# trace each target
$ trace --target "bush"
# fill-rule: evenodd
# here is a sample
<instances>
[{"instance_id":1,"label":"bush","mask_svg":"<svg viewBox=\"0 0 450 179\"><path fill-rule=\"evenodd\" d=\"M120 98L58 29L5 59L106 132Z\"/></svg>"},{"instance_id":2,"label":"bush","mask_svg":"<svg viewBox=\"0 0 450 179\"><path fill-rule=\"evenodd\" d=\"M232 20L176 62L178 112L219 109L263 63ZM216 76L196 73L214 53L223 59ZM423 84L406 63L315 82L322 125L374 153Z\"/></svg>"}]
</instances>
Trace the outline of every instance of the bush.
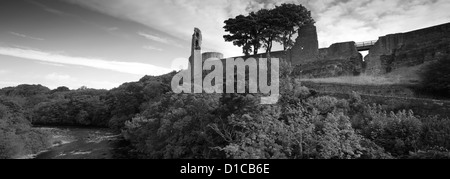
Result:
<instances>
[{"instance_id":1,"label":"bush","mask_svg":"<svg viewBox=\"0 0 450 179\"><path fill-rule=\"evenodd\" d=\"M363 138L360 143L363 148L362 155L360 158L361 159L393 159L395 158L388 153L386 153L384 149L376 144L370 140L365 138Z\"/></svg>"},{"instance_id":2,"label":"bush","mask_svg":"<svg viewBox=\"0 0 450 179\"><path fill-rule=\"evenodd\" d=\"M440 60L428 66L422 78L423 78L422 83L422 87L424 91L434 95L445 97L450 97L450 56L447 56L447 57Z\"/></svg>"},{"instance_id":3,"label":"bush","mask_svg":"<svg viewBox=\"0 0 450 179\"><path fill-rule=\"evenodd\" d=\"M450 150L450 119L445 118L441 118L437 116L431 116L429 117L424 119L423 122L423 132L421 138L421 144L425 147L442 147Z\"/></svg>"},{"instance_id":4,"label":"bush","mask_svg":"<svg viewBox=\"0 0 450 179\"><path fill-rule=\"evenodd\" d=\"M217 149L226 153L227 158L236 159L265 159L278 158L276 159L286 158L291 155L292 151L290 149L286 139L287 137L285 127L281 121L278 121L277 117L272 115L264 115L264 117L259 115L253 116L246 114L247 115L237 116L233 115L228 118L227 123L222 126L212 123L211 128L225 140L229 143L223 147L218 146ZM269 112L267 108L265 113Z\"/></svg>"},{"instance_id":5,"label":"bush","mask_svg":"<svg viewBox=\"0 0 450 179\"><path fill-rule=\"evenodd\" d=\"M237 116L230 116L228 120L228 125L223 129L217 126L214 129L230 143L224 147L218 148L226 153L228 158L239 159L281 159L285 158L292 159L342 159L359 158L363 149L360 144L361 136L357 135L353 129L347 117L341 113L331 113L326 117L314 115L304 115L304 109L294 109L288 110L290 114L287 120L280 120L281 109L275 106L260 107L260 113Z\"/></svg>"},{"instance_id":6,"label":"bush","mask_svg":"<svg viewBox=\"0 0 450 179\"><path fill-rule=\"evenodd\" d=\"M9 159L13 157L18 155L23 147L23 144L19 143L20 139L18 136L11 132L0 129L0 159ZM5 124L0 124L0 125L4 125Z\"/></svg>"},{"instance_id":7,"label":"bush","mask_svg":"<svg viewBox=\"0 0 450 179\"><path fill-rule=\"evenodd\" d=\"M107 94L103 91L87 90L79 91L66 92L62 97L56 98L48 102L43 102L34 107L32 120L33 124L50 125L67 125L90 126L107 127L110 120L109 110L105 100L101 99L101 95Z\"/></svg>"},{"instance_id":8,"label":"bush","mask_svg":"<svg viewBox=\"0 0 450 179\"><path fill-rule=\"evenodd\" d=\"M332 112L328 115L323 122L323 128L318 130L318 140L319 138L318 147L319 157L326 159L334 159L332 158L341 159L353 159L358 158L361 156L363 148L361 147L360 142L362 137L356 134L352 127L348 117L341 113Z\"/></svg>"},{"instance_id":9,"label":"bush","mask_svg":"<svg viewBox=\"0 0 450 179\"><path fill-rule=\"evenodd\" d=\"M169 94L163 97L162 101L158 102L154 105L148 105L148 108L142 114L137 116L131 121L126 123L123 132L135 147L137 151L141 153L143 158L164 159L184 159L207 158L215 158L212 148L216 146L216 141L211 129L207 126L215 121L219 119L212 115L213 111L217 109L219 101L216 95Z\"/></svg>"},{"instance_id":10,"label":"bush","mask_svg":"<svg viewBox=\"0 0 450 179\"><path fill-rule=\"evenodd\" d=\"M407 112L405 111L401 111L397 113L392 112L389 114L381 109L381 106L373 105L375 106L368 106L366 115L367 117L368 125L363 128L362 133L364 136L373 141L378 145L383 147L386 151L396 156L401 156L408 155L409 152L418 150L420 142L422 124L420 120L415 117L412 111Z\"/></svg>"},{"instance_id":11,"label":"bush","mask_svg":"<svg viewBox=\"0 0 450 179\"><path fill-rule=\"evenodd\" d=\"M326 96L322 96L324 97L320 97L314 98L309 100L308 103L310 105L315 109L317 109L320 114L324 114L325 115L334 111L339 110L340 112L344 112L348 111L349 107L349 105L347 101L345 100L339 100L335 98Z\"/></svg>"},{"instance_id":12,"label":"bush","mask_svg":"<svg viewBox=\"0 0 450 179\"><path fill-rule=\"evenodd\" d=\"M23 112L20 106L15 103L15 102L0 98L0 159L7 159L14 158L22 156L39 152L45 149L50 146L49 139L49 134L41 131L37 130L31 128L31 123L25 119Z\"/></svg>"},{"instance_id":13,"label":"bush","mask_svg":"<svg viewBox=\"0 0 450 179\"><path fill-rule=\"evenodd\" d=\"M305 88L301 88L300 84L296 83L291 80L287 80L286 90L282 90L282 97L279 104L275 105L264 106L258 105L253 108L256 110L229 116L225 123L220 126L214 126L214 130L227 141L227 145L216 147L220 150L225 152L228 158L241 159L249 158L254 159L288 158L291 159L338 159L359 158L364 150L361 144L362 136L358 135L353 129L348 117L343 113L348 110L348 105L347 101L329 97L323 97L313 98L312 96L306 97L306 95L297 95L297 91L301 94L305 91L310 92ZM305 97L310 99L305 101Z\"/></svg>"}]
</instances>

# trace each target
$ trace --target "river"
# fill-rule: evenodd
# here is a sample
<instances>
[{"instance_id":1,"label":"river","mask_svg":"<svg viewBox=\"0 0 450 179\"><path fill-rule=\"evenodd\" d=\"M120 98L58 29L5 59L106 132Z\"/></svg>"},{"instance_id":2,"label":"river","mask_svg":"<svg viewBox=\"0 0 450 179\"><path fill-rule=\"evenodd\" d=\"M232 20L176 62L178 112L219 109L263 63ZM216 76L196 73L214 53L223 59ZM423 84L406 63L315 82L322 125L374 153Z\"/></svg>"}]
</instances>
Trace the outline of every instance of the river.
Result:
<instances>
[{"instance_id":1,"label":"river","mask_svg":"<svg viewBox=\"0 0 450 179\"><path fill-rule=\"evenodd\" d=\"M128 153L127 143L122 139L121 134L115 133L108 129L92 128L57 127L39 127L39 129L49 131L52 135L51 143L53 144L51 148L38 154L30 156L27 158L40 159L127 159L132 157Z\"/></svg>"}]
</instances>

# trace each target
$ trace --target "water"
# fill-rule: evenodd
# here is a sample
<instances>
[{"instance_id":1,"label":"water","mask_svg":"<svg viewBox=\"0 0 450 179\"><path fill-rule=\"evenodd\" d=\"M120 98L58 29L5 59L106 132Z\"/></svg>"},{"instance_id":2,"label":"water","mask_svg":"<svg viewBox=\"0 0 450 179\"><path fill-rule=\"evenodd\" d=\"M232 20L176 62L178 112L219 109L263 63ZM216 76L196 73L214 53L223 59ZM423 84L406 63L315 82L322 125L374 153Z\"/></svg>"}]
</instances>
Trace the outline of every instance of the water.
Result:
<instances>
[{"instance_id":1,"label":"water","mask_svg":"<svg viewBox=\"0 0 450 179\"><path fill-rule=\"evenodd\" d=\"M70 128L66 127L46 128L41 128L39 129L51 131L52 135L52 141L53 146L47 150L32 157L35 159L123 159L132 158L128 154L127 144L121 137L120 135L107 129L89 128Z\"/></svg>"}]
</instances>

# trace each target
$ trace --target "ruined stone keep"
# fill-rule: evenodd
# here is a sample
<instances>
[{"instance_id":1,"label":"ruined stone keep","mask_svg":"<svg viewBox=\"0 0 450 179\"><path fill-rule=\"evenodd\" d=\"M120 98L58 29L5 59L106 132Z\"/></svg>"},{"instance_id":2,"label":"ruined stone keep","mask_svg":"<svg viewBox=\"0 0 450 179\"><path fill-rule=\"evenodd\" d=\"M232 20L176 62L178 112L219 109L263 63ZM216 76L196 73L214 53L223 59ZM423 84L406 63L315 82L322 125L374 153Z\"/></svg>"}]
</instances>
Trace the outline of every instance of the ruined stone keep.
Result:
<instances>
[{"instance_id":1,"label":"ruined stone keep","mask_svg":"<svg viewBox=\"0 0 450 179\"><path fill-rule=\"evenodd\" d=\"M293 74L298 77L305 78L320 78L346 76L356 76L363 73L375 76L385 74L402 67L409 67L423 64L427 62L438 60L446 56L450 55L450 23L409 32L394 34L380 37L376 43L361 47L354 42L344 42L332 44L329 48L323 48L319 49L317 31L315 25L309 25L299 29L299 34L293 47L287 51L279 51L271 52L271 58L277 58L290 62L295 68ZM201 50L202 37L201 32L198 28L195 28L192 41L192 55L189 62L192 62L194 50ZM224 60L223 54L216 52L208 52L202 54L203 61L212 58L220 59ZM266 53L265 54L235 57L232 58L253 58L257 59L266 57ZM364 60L358 50L366 50L369 49L369 55Z\"/></svg>"}]
</instances>

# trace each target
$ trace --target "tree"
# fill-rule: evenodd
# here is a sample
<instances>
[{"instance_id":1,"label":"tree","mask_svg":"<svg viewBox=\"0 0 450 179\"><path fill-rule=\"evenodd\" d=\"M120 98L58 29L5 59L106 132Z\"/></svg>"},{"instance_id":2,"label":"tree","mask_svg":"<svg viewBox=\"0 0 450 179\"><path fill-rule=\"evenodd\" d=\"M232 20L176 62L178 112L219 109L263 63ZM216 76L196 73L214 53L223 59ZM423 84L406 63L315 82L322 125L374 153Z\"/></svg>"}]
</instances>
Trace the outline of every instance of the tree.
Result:
<instances>
[{"instance_id":1,"label":"tree","mask_svg":"<svg viewBox=\"0 0 450 179\"><path fill-rule=\"evenodd\" d=\"M270 54L272 50L273 45L273 41L277 39L283 32L282 17L272 10L263 9L259 11L255 14L260 18L259 24L263 27L261 40L263 45L266 50L267 58L271 59L270 58Z\"/></svg>"},{"instance_id":2,"label":"tree","mask_svg":"<svg viewBox=\"0 0 450 179\"><path fill-rule=\"evenodd\" d=\"M254 56L258 54L258 50L260 49L262 45L260 41L261 41L262 36L262 32L263 28L259 23L259 22L261 19L253 12L251 12L248 17L248 19L250 23L250 34L252 41L251 39L251 44L253 47Z\"/></svg>"},{"instance_id":3,"label":"tree","mask_svg":"<svg viewBox=\"0 0 450 179\"><path fill-rule=\"evenodd\" d=\"M260 40L261 34L261 27L259 24L259 20L255 13L252 13L248 16L240 15L234 18L227 19L224 23L226 24L224 27L225 31L230 33L230 35L225 35L224 37L225 41L229 42L233 42L233 44L243 49L243 53L248 57L253 50L255 55L257 54L259 49L261 46Z\"/></svg>"},{"instance_id":4,"label":"tree","mask_svg":"<svg viewBox=\"0 0 450 179\"><path fill-rule=\"evenodd\" d=\"M5 88L1 90L4 95L8 96L27 97L33 96L41 94L45 94L51 91L50 90L50 89L44 86L40 85L29 85L23 84L25 85L20 85L16 87L13 87Z\"/></svg>"},{"instance_id":5,"label":"tree","mask_svg":"<svg viewBox=\"0 0 450 179\"><path fill-rule=\"evenodd\" d=\"M450 56L447 56L447 57L440 60L428 66L422 78L423 78L422 87L428 93L444 97L450 97Z\"/></svg>"},{"instance_id":6,"label":"tree","mask_svg":"<svg viewBox=\"0 0 450 179\"><path fill-rule=\"evenodd\" d=\"M292 37L297 33L300 28L308 24L314 24L315 22L312 17L310 11L302 5L290 4L282 4L281 6L277 6L273 10L278 18L281 22L278 24L282 27L282 32L277 41L283 45L285 51L291 48L294 44Z\"/></svg>"},{"instance_id":7,"label":"tree","mask_svg":"<svg viewBox=\"0 0 450 179\"><path fill-rule=\"evenodd\" d=\"M88 87L84 86L81 87L77 89L79 91L88 90Z\"/></svg>"},{"instance_id":8,"label":"tree","mask_svg":"<svg viewBox=\"0 0 450 179\"><path fill-rule=\"evenodd\" d=\"M282 4L281 6L277 6L273 9L262 9L256 12L251 12L248 16L240 15L235 18L231 18L225 21L226 26L224 27L225 31L230 33L230 35L225 35L224 38L227 42L231 42L235 45L243 48L243 53L248 56L253 51L255 55L262 46L266 49L267 57L270 58L270 53L271 53L274 41L281 43L284 47L285 51L294 45L292 38L296 34L298 29L308 24L314 24L315 22L311 16L311 12L301 5L291 4Z\"/></svg>"},{"instance_id":9,"label":"tree","mask_svg":"<svg viewBox=\"0 0 450 179\"><path fill-rule=\"evenodd\" d=\"M71 90L67 87L63 86L59 87L57 89L53 90L52 89L52 93L59 92L67 92Z\"/></svg>"}]
</instances>

